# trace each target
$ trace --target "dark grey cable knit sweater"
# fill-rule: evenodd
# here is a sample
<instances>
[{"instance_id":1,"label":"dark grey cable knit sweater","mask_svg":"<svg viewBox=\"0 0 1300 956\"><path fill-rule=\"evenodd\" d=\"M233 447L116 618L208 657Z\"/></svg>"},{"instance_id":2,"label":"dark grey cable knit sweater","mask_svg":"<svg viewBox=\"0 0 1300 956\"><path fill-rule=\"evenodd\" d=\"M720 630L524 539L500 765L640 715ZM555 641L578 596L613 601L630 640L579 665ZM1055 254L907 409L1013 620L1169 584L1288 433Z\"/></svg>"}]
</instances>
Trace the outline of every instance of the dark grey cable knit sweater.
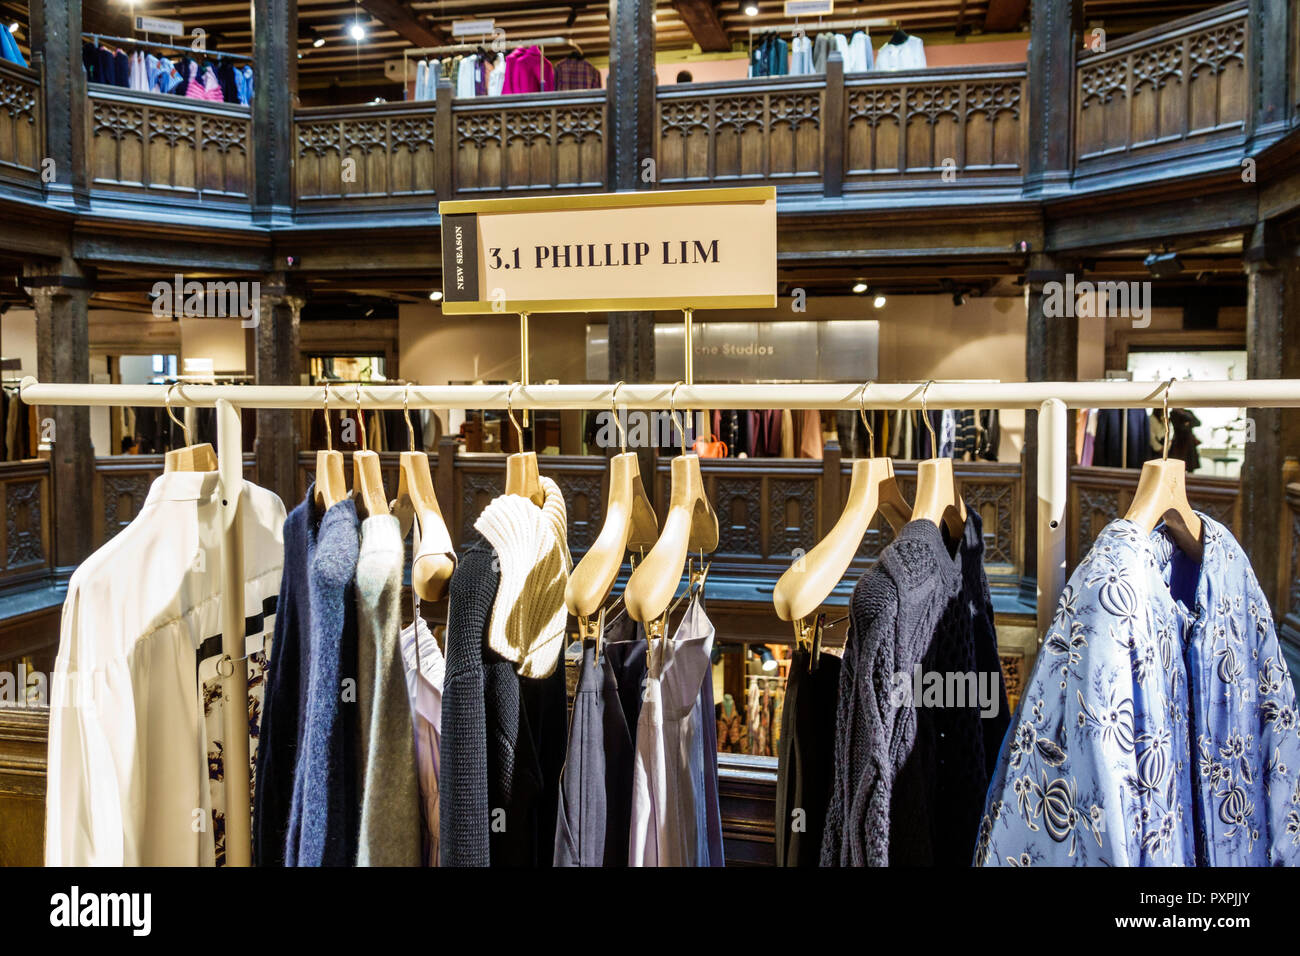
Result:
<instances>
[{"instance_id":1,"label":"dark grey cable knit sweater","mask_svg":"<svg viewBox=\"0 0 1300 956\"><path fill-rule=\"evenodd\" d=\"M970 674L977 669L975 619L981 620L981 641L995 640L982 565L979 519L971 510L964 542L948 542L938 527L927 521L911 521L884 551L879 563L860 578L852 596L850 633L842 665L836 730L835 775L821 853L822 866L969 864L988 778L984 749L985 733L977 706L943 707L900 705L891 700L897 674L910 687L914 670ZM1005 696L999 717L1005 729ZM987 662L987 648L977 656Z\"/></svg>"},{"instance_id":2,"label":"dark grey cable knit sweater","mask_svg":"<svg viewBox=\"0 0 1300 956\"><path fill-rule=\"evenodd\" d=\"M450 580L439 775L440 809L440 865L446 867L485 867L489 865L490 815L488 782L484 647L500 576L492 549L480 542L465 549Z\"/></svg>"}]
</instances>

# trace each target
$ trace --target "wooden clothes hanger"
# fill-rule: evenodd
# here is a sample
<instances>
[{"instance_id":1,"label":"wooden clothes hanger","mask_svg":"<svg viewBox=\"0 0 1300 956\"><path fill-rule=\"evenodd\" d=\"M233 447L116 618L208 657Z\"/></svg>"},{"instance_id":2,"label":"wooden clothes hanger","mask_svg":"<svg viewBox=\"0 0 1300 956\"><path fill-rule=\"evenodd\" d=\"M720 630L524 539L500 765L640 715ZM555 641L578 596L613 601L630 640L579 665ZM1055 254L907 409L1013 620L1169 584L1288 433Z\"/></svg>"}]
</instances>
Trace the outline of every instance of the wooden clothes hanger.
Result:
<instances>
[{"instance_id":1,"label":"wooden clothes hanger","mask_svg":"<svg viewBox=\"0 0 1300 956\"><path fill-rule=\"evenodd\" d=\"M368 449L362 402L362 388L359 382L356 386L356 412L359 431L360 447L353 454L353 486L358 506L358 512L361 517L389 515L388 501L383 485L381 465L378 454Z\"/></svg>"},{"instance_id":2,"label":"wooden clothes hanger","mask_svg":"<svg viewBox=\"0 0 1300 956\"><path fill-rule=\"evenodd\" d=\"M666 624L665 614L680 581L688 555L692 552L712 552L718 544L718 521L706 494L698 455L685 452L672 460L670 503L660 537L629 578L624 594L625 607L633 619L647 624L647 635L652 629L660 636ZM682 438L683 450L686 446L684 430L676 417L674 395L681 382L677 382L670 397L670 415Z\"/></svg>"},{"instance_id":3,"label":"wooden clothes hanger","mask_svg":"<svg viewBox=\"0 0 1300 956\"><path fill-rule=\"evenodd\" d=\"M403 411L408 433L409 450L401 453L399 460L399 483L397 497L393 503L393 510L402 521L403 538L408 528L408 521L413 519L417 529L418 539L412 560L411 579L413 592L422 600L437 601L442 597L455 568L454 551L449 531L440 510L434 489L428 454L415 449L414 431L409 412L409 398L410 386L408 382L404 396Z\"/></svg>"},{"instance_id":4,"label":"wooden clothes hanger","mask_svg":"<svg viewBox=\"0 0 1300 956\"><path fill-rule=\"evenodd\" d=\"M1168 393L1174 380L1170 379L1163 385L1163 412L1165 428L1161 459L1147 461L1143 465L1135 494L1125 518L1140 525L1149 535L1163 519L1174 541L1183 552L1195 560L1201 560L1203 553L1202 537L1203 523L1191 506L1186 493L1186 465L1181 459L1168 459L1170 432Z\"/></svg>"},{"instance_id":5,"label":"wooden clothes hanger","mask_svg":"<svg viewBox=\"0 0 1300 956\"><path fill-rule=\"evenodd\" d=\"M515 390L521 387L519 382L514 382L511 387L507 399L507 412L518 438L520 451L507 457L506 468L505 493L519 495L530 499L540 508L544 503L545 495L540 483L540 478L536 453L523 451L524 439L522 430L513 413L512 400Z\"/></svg>"},{"instance_id":6,"label":"wooden clothes hanger","mask_svg":"<svg viewBox=\"0 0 1300 956\"><path fill-rule=\"evenodd\" d=\"M629 550L643 550L653 547L658 536L657 519L640 474L638 455L626 449L626 433L618 417L616 395L623 382L614 386L610 409L620 436L620 453L610 459L607 502L604 522L599 535L571 573L566 587L565 600L569 612L579 619L580 625L598 612L606 599Z\"/></svg>"},{"instance_id":7,"label":"wooden clothes hanger","mask_svg":"<svg viewBox=\"0 0 1300 956\"><path fill-rule=\"evenodd\" d=\"M964 533L966 518L966 507L958 491L951 458L937 457L938 447L934 429L928 417L926 394L933 380L926 383L922 391L922 418L930 436L932 451L936 457L919 462L917 468L917 485L912 514L912 520L927 520L948 531L953 538L960 538Z\"/></svg>"},{"instance_id":8,"label":"wooden clothes hanger","mask_svg":"<svg viewBox=\"0 0 1300 956\"><path fill-rule=\"evenodd\" d=\"M314 496L317 504L323 511L349 497L344 474L343 456L341 452L332 449L332 428L329 416L329 384L324 383L324 412L327 437L327 450L317 451Z\"/></svg>"},{"instance_id":9,"label":"wooden clothes hanger","mask_svg":"<svg viewBox=\"0 0 1300 956\"><path fill-rule=\"evenodd\" d=\"M877 513L882 513L897 533L912 517L912 510L900 494L891 459L874 457L875 439L865 411L865 396L869 383L860 390L860 416L869 436L869 458L854 460L848 497L841 516L827 536L783 574L774 588L773 598L778 617L782 620L795 622L797 639L807 639L806 619L817 610L842 578L855 557L866 532Z\"/></svg>"},{"instance_id":10,"label":"wooden clothes hanger","mask_svg":"<svg viewBox=\"0 0 1300 956\"><path fill-rule=\"evenodd\" d=\"M172 390L180 387L180 382L170 384L165 395L165 406L169 418L182 429L186 446L166 452L164 456L164 473L181 472L208 472L218 470L217 458L210 443L191 444L190 431L184 422L176 417L171 405Z\"/></svg>"}]
</instances>

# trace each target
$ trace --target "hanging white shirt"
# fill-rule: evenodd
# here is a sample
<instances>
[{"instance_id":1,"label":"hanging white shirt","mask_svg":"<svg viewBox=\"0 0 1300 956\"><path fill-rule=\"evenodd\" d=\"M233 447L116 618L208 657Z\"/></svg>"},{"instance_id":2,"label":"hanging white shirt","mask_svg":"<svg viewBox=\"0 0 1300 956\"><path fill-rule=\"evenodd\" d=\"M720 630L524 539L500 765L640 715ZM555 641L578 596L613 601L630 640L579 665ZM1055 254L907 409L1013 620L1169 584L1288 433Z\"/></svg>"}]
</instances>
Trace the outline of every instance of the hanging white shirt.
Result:
<instances>
[{"instance_id":1,"label":"hanging white shirt","mask_svg":"<svg viewBox=\"0 0 1300 956\"><path fill-rule=\"evenodd\" d=\"M859 30L854 33L848 44L849 50L849 56L845 66L845 73L858 73L870 71L873 67L873 56L869 35L864 31Z\"/></svg>"},{"instance_id":2,"label":"hanging white shirt","mask_svg":"<svg viewBox=\"0 0 1300 956\"><path fill-rule=\"evenodd\" d=\"M896 71L924 69L927 65L923 41L918 36L909 36L903 44L884 43L876 54L875 69L879 71Z\"/></svg>"},{"instance_id":3,"label":"hanging white shirt","mask_svg":"<svg viewBox=\"0 0 1300 956\"><path fill-rule=\"evenodd\" d=\"M46 865L213 865L217 858L212 777L219 772L222 749L205 728L221 726L222 701L212 699L215 685L202 686L221 654L222 578L219 481L216 473L173 472L155 479L140 515L73 573L62 613L60 641L52 686L47 787ZM284 507L275 494L245 481L240 510L244 545L246 649L261 659L271 638L282 566Z\"/></svg>"},{"instance_id":4,"label":"hanging white shirt","mask_svg":"<svg viewBox=\"0 0 1300 956\"><path fill-rule=\"evenodd\" d=\"M463 58L458 67L456 94L458 98L470 98L476 96L476 66L478 62L477 56L469 55Z\"/></svg>"},{"instance_id":5,"label":"hanging white shirt","mask_svg":"<svg viewBox=\"0 0 1300 956\"><path fill-rule=\"evenodd\" d=\"M503 88L505 77L505 58L503 54L498 53L488 79L488 95L495 96L502 95Z\"/></svg>"}]
</instances>

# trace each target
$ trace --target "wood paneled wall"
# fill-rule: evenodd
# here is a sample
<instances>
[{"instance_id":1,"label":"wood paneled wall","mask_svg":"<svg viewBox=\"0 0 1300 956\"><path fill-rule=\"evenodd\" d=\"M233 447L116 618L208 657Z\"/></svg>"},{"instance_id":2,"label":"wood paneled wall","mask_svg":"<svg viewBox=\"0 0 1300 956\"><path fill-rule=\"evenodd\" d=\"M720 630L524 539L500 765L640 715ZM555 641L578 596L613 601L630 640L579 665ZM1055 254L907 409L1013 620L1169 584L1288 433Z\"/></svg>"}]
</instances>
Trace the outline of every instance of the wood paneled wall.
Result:
<instances>
[{"instance_id":1,"label":"wood paneled wall","mask_svg":"<svg viewBox=\"0 0 1300 956\"><path fill-rule=\"evenodd\" d=\"M190 207L196 202L248 206L252 190L252 153L250 108L236 104L215 103L91 84L87 124L87 149L92 189L146 195L153 201L170 199Z\"/></svg>"},{"instance_id":2,"label":"wood paneled wall","mask_svg":"<svg viewBox=\"0 0 1300 956\"><path fill-rule=\"evenodd\" d=\"M0 463L0 498L4 506L4 520L0 528L0 588L44 578L53 566L51 539L52 520L50 490L50 469L48 460L31 460Z\"/></svg>"},{"instance_id":3,"label":"wood paneled wall","mask_svg":"<svg viewBox=\"0 0 1300 956\"><path fill-rule=\"evenodd\" d=\"M1225 138L1245 136L1251 104L1247 65L1250 55L1247 24L1247 3L1243 0L1126 39L1107 51L1081 58L1076 68L1075 113L1076 170L1081 173L1103 172L1114 167L1166 158L1217 145Z\"/></svg>"},{"instance_id":4,"label":"wood paneled wall","mask_svg":"<svg viewBox=\"0 0 1300 956\"><path fill-rule=\"evenodd\" d=\"M34 69L25 68L6 61L0 61L0 179L9 183L39 189L41 184L41 163L44 155L41 86L40 74Z\"/></svg>"},{"instance_id":5,"label":"wood paneled wall","mask_svg":"<svg viewBox=\"0 0 1300 956\"><path fill-rule=\"evenodd\" d=\"M460 100L454 105L454 185L456 196L505 195L529 192L597 191L604 187L606 155L604 90L555 94L555 102L539 102L536 96L507 96L489 104L478 100Z\"/></svg>"},{"instance_id":6,"label":"wood paneled wall","mask_svg":"<svg viewBox=\"0 0 1300 956\"><path fill-rule=\"evenodd\" d=\"M824 116L825 80L818 75L659 88L658 95L658 156L657 183L666 187L779 183L787 189L798 185L815 186L822 177L824 123L834 119Z\"/></svg>"},{"instance_id":7,"label":"wood paneled wall","mask_svg":"<svg viewBox=\"0 0 1300 956\"><path fill-rule=\"evenodd\" d=\"M435 165L443 159L436 152L433 103L415 103L301 110L294 116L295 197L302 203L353 203L364 199L371 205L386 201L432 203L435 195Z\"/></svg>"},{"instance_id":8,"label":"wood paneled wall","mask_svg":"<svg viewBox=\"0 0 1300 956\"><path fill-rule=\"evenodd\" d=\"M1071 469L1069 485L1067 563L1072 569L1085 557L1099 533L1109 522L1126 514L1134 496L1141 470L1137 468L1112 468L1075 466ZM1187 479L1188 498L1194 508L1222 524L1236 535L1240 527L1239 500L1240 485L1237 479L1190 475Z\"/></svg>"}]
</instances>

